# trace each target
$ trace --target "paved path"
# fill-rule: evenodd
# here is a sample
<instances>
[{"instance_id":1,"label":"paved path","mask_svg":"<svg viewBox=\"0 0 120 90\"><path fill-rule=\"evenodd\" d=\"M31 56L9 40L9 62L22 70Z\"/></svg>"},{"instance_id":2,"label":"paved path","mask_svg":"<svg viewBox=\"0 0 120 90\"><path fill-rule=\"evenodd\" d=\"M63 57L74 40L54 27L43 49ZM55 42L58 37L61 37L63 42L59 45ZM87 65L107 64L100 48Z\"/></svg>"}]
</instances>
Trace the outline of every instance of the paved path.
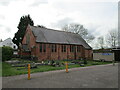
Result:
<instances>
[{"instance_id":1,"label":"paved path","mask_svg":"<svg viewBox=\"0 0 120 90\"><path fill-rule=\"evenodd\" d=\"M27 75L20 75L16 76L4 77L2 78L3 84L3 88L117 88L118 86L118 67L117 63L114 67L112 64L107 64L109 65L104 65L92 66L80 68L74 68L69 70L69 73L66 73L65 70L61 70L45 72L31 74L31 80L27 80Z\"/></svg>"}]
</instances>

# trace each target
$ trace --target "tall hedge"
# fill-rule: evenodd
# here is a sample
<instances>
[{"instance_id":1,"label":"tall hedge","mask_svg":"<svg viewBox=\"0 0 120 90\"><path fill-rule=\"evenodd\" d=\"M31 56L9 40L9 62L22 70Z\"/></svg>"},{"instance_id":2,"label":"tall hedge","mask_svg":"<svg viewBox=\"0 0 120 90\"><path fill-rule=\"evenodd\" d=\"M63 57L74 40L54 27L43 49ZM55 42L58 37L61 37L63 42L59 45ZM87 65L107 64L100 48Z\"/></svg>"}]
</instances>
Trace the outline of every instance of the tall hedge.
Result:
<instances>
[{"instance_id":1,"label":"tall hedge","mask_svg":"<svg viewBox=\"0 0 120 90\"><path fill-rule=\"evenodd\" d=\"M5 46L3 47L2 48L2 61L10 60L12 58L13 54L13 49L11 47Z\"/></svg>"}]
</instances>

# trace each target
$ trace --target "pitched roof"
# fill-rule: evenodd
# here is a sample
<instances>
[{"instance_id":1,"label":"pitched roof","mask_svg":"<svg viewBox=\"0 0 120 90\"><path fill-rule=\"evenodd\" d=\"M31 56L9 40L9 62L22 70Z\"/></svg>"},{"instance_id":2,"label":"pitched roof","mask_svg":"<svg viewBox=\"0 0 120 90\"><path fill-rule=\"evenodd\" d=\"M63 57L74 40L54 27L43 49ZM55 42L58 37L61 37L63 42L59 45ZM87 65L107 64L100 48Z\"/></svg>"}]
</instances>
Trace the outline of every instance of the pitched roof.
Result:
<instances>
[{"instance_id":1,"label":"pitched roof","mask_svg":"<svg viewBox=\"0 0 120 90\"><path fill-rule=\"evenodd\" d=\"M80 35L78 34L73 33L69 32L55 30L51 29L38 27L34 26L30 26L31 29L34 35L35 37L36 35L36 42L52 43L67 44L71 44L82 45L87 49L92 49Z\"/></svg>"}]
</instances>

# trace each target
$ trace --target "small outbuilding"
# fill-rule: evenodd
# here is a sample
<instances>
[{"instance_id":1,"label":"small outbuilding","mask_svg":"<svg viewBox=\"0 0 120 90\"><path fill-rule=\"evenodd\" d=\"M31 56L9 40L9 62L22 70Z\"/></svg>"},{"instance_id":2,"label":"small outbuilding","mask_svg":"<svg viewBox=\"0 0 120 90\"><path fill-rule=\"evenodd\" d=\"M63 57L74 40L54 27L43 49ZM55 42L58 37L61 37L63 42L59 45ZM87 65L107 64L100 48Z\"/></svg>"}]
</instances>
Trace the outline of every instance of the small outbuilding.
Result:
<instances>
[{"instance_id":1,"label":"small outbuilding","mask_svg":"<svg viewBox=\"0 0 120 90\"><path fill-rule=\"evenodd\" d=\"M118 47L111 50L115 53L114 54L115 61L120 61L120 47Z\"/></svg>"},{"instance_id":2,"label":"small outbuilding","mask_svg":"<svg viewBox=\"0 0 120 90\"><path fill-rule=\"evenodd\" d=\"M115 60L116 61L120 61L120 48L112 48L108 49L101 49L93 50L93 60L104 61L111 61Z\"/></svg>"}]
</instances>

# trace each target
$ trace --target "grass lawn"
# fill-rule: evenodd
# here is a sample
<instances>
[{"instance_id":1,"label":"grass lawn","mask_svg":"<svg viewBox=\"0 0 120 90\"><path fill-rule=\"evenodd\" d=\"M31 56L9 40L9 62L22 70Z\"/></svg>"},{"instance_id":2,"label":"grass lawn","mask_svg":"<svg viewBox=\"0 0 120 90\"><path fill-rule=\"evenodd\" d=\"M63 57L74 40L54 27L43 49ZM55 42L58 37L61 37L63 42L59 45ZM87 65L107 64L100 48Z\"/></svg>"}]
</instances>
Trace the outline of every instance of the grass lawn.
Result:
<instances>
[{"instance_id":1,"label":"grass lawn","mask_svg":"<svg viewBox=\"0 0 120 90\"><path fill-rule=\"evenodd\" d=\"M4 62L2 62L2 76L11 76L16 75L27 74L28 71L27 68L23 67L13 67L9 64ZM32 69L31 68L31 73L40 72L50 71L54 70L58 70L65 69L65 66L59 67L55 67L47 65L42 65L44 66L38 66L38 68ZM85 66L99 65L104 64L109 64L112 62L99 62L91 61L87 61L87 64ZM75 64L73 65L69 65L68 68L83 67L83 66L78 65L80 64ZM59 61L62 62L66 62L64 61ZM69 60L68 62L70 62Z\"/></svg>"}]
</instances>

